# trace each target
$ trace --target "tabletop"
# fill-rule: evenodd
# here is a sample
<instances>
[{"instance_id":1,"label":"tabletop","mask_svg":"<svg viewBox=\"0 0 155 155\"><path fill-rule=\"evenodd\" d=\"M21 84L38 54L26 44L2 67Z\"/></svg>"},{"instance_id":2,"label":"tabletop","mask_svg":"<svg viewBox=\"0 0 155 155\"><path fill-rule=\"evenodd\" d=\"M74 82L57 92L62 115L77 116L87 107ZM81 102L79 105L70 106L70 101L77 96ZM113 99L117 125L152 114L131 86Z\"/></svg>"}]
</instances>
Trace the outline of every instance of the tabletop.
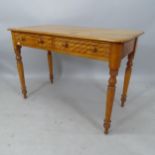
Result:
<instances>
[{"instance_id":1,"label":"tabletop","mask_svg":"<svg viewBox=\"0 0 155 155\"><path fill-rule=\"evenodd\" d=\"M11 28L8 30L13 31L19 32L32 33L41 34L52 35L68 37L81 38L86 39L103 41L110 42L123 43L131 40L143 34L143 31L130 30L118 29L113 29L95 28L81 27L73 26L69 26L51 25L46 25L42 26L33 26L29 27Z\"/></svg>"}]
</instances>

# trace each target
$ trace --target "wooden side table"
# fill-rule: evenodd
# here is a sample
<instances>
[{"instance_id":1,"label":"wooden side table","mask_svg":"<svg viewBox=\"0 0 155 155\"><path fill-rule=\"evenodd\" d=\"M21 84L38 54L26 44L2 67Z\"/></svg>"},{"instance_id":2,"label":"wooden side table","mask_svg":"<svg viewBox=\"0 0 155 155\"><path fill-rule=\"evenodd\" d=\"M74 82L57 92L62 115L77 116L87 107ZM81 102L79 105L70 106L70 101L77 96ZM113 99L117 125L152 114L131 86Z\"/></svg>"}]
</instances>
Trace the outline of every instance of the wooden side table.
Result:
<instances>
[{"instance_id":1,"label":"wooden side table","mask_svg":"<svg viewBox=\"0 0 155 155\"><path fill-rule=\"evenodd\" d=\"M46 50L48 51L47 53L48 59L50 78L51 82L53 82L52 51L54 52L76 56L104 61L108 62L109 66L109 73L110 75L107 89L106 108L104 124L104 133L107 134L109 130L110 126L112 109L114 100L116 83L116 79L121 63L122 59L127 56L128 58L127 64L125 72L124 83L123 90L121 98L121 105L123 108L126 99L131 73L132 68L132 64L136 50L136 46L137 42L139 36L144 33L141 31L120 30L102 29L81 27L61 26L34 26L36 27L13 28L9 29L12 34L13 43L16 56L18 72L21 85L22 93L25 99L27 96L27 92L25 82L23 65L21 53L21 47L24 46Z\"/></svg>"}]
</instances>

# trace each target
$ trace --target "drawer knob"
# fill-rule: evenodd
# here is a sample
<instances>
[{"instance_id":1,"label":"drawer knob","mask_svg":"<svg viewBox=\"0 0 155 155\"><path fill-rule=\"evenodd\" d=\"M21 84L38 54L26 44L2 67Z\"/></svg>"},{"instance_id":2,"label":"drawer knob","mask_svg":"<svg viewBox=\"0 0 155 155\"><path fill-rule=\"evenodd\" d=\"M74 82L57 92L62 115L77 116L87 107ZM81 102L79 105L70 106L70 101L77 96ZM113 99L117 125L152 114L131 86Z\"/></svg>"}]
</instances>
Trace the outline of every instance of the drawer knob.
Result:
<instances>
[{"instance_id":1,"label":"drawer knob","mask_svg":"<svg viewBox=\"0 0 155 155\"><path fill-rule=\"evenodd\" d=\"M96 47L94 47L93 50L94 54L95 53L98 51Z\"/></svg>"},{"instance_id":2,"label":"drawer knob","mask_svg":"<svg viewBox=\"0 0 155 155\"><path fill-rule=\"evenodd\" d=\"M70 45L66 42L62 44L63 47L68 48L69 46Z\"/></svg>"},{"instance_id":3,"label":"drawer knob","mask_svg":"<svg viewBox=\"0 0 155 155\"><path fill-rule=\"evenodd\" d=\"M43 44L44 44L44 40L43 39L39 39L38 42L38 43Z\"/></svg>"}]
</instances>

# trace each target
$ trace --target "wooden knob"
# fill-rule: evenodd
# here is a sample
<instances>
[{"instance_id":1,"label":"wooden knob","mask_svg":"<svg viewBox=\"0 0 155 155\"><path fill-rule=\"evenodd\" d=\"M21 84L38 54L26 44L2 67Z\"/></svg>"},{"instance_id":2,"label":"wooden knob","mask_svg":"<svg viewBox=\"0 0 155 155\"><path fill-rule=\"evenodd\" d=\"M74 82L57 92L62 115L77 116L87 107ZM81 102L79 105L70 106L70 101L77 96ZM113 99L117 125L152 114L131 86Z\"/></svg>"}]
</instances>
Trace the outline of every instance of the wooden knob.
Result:
<instances>
[{"instance_id":1,"label":"wooden knob","mask_svg":"<svg viewBox=\"0 0 155 155\"><path fill-rule=\"evenodd\" d=\"M44 44L44 40L40 38L38 41L38 43L43 44Z\"/></svg>"},{"instance_id":2,"label":"wooden knob","mask_svg":"<svg viewBox=\"0 0 155 155\"><path fill-rule=\"evenodd\" d=\"M69 45L66 41L64 44L63 42L63 47L68 48L69 46Z\"/></svg>"},{"instance_id":3,"label":"wooden knob","mask_svg":"<svg viewBox=\"0 0 155 155\"><path fill-rule=\"evenodd\" d=\"M93 52L96 53L98 51L96 47L94 47Z\"/></svg>"}]
</instances>

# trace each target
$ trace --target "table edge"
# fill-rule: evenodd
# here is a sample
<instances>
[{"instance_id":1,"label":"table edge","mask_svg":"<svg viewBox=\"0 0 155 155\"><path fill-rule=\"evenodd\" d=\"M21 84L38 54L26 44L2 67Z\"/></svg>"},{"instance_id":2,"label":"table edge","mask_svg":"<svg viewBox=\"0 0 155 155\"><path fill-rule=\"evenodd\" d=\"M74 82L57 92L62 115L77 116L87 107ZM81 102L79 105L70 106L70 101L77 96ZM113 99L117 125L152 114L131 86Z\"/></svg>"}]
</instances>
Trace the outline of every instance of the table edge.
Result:
<instances>
[{"instance_id":1,"label":"table edge","mask_svg":"<svg viewBox=\"0 0 155 155\"><path fill-rule=\"evenodd\" d=\"M81 37L70 35L66 35L64 34L60 35L62 34L52 33L43 32L35 31L35 32L27 30L20 30L16 28L9 28L6 30L13 32L26 33L35 34L44 35L53 36L62 37L66 37L78 39L82 39L91 40L104 42L115 43L124 43L132 40L136 38L137 38L143 34L145 33L143 31L139 31L139 34L129 39L119 40L115 41L117 40L109 39L110 40L106 39L108 40L100 39L98 39L85 37Z\"/></svg>"}]
</instances>

